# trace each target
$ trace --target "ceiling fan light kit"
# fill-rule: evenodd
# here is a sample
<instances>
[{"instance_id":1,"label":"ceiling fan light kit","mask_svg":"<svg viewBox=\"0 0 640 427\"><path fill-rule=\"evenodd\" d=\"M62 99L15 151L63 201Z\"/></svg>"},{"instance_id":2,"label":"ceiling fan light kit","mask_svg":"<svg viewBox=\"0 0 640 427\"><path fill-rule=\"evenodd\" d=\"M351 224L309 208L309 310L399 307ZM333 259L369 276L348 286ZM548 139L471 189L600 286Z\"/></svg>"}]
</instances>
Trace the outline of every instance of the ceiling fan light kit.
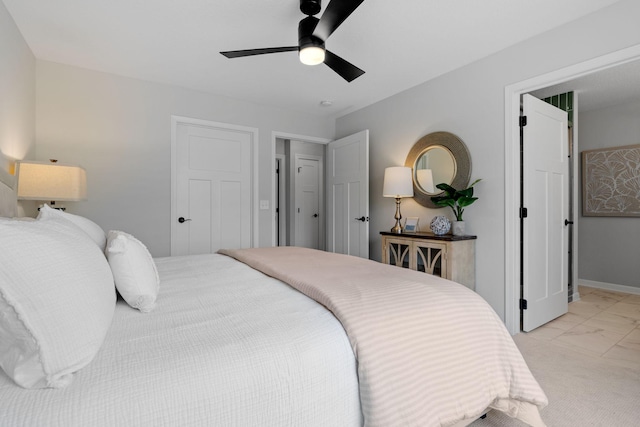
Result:
<instances>
[{"instance_id":1,"label":"ceiling fan light kit","mask_svg":"<svg viewBox=\"0 0 640 427\"><path fill-rule=\"evenodd\" d=\"M308 16L301 20L298 27L298 46L254 49L219 52L229 59L256 55L295 51L299 51L299 58L302 63L308 65L316 65L324 63L347 81L350 82L362 75L364 71L326 49L325 42L328 38L364 0L334 0L329 3L320 19L313 17L321 10L321 0L300 0L300 10Z\"/></svg>"},{"instance_id":2,"label":"ceiling fan light kit","mask_svg":"<svg viewBox=\"0 0 640 427\"><path fill-rule=\"evenodd\" d=\"M306 65L317 65L324 62L325 58L325 51L323 48L315 46L311 46L303 48L299 51L299 57L301 62Z\"/></svg>"}]
</instances>

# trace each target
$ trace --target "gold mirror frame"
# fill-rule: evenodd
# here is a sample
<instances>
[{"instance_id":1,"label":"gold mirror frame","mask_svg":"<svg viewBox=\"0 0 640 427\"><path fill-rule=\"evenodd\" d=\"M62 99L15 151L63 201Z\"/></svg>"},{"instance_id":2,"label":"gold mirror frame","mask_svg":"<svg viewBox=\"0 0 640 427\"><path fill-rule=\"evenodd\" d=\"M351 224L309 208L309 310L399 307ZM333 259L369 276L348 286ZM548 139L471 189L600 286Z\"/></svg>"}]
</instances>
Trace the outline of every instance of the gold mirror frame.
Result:
<instances>
[{"instance_id":1,"label":"gold mirror frame","mask_svg":"<svg viewBox=\"0 0 640 427\"><path fill-rule=\"evenodd\" d=\"M464 189L469 183L471 175L471 157L468 149L464 142L454 134L447 132L434 132L423 137L418 140L411 149L405 161L405 166L412 168L414 195L414 200L423 206L430 208L442 208L431 201L431 197L440 195L444 192L438 190L438 193L426 193L416 181L416 164L422 155L434 147L440 146L448 150L454 159L455 167L455 173L451 183L448 184L457 189ZM440 183L434 183L435 186Z\"/></svg>"}]
</instances>

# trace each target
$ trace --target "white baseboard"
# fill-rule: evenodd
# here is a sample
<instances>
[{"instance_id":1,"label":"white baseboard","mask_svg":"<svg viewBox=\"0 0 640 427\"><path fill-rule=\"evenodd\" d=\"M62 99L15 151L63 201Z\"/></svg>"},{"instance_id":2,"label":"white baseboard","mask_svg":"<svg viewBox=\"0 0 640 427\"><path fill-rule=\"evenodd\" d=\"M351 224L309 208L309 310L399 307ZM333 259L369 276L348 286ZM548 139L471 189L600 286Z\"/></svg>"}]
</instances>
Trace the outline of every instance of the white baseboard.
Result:
<instances>
[{"instance_id":1,"label":"white baseboard","mask_svg":"<svg viewBox=\"0 0 640 427\"><path fill-rule=\"evenodd\" d=\"M638 287L629 286L589 280L583 279L578 279L579 285L595 288L615 291L632 294L640 295L640 288Z\"/></svg>"},{"instance_id":2,"label":"white baseboard","mask_svg":"<svg viewBox=\"0 0 640 427\"><path fill-rule=\"evenodd\" d=\"M574 286L574 291L572 295L571 302L575 302L580 300L580 295L578 290L578 286Z\"/></svg>"}]
</instances>

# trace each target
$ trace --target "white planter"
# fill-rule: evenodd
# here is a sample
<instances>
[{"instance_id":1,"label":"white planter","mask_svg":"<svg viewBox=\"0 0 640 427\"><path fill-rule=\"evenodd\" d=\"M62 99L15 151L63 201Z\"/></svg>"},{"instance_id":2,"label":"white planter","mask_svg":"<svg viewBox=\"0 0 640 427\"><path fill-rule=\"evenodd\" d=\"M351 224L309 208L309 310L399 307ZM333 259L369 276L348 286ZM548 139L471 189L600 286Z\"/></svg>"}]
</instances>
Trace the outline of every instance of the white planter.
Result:
<instances>
[{"instance_id":1,"label":"white planter","mask_svg":"<svg viewBox=\"0 0 640 427\"><path fill-rule=\"evenodd\" d=\"M452 234L456 236L461 236L465 235L465 222L463 221L453 221L452 224Z\"/></svg>"}]
</instances>

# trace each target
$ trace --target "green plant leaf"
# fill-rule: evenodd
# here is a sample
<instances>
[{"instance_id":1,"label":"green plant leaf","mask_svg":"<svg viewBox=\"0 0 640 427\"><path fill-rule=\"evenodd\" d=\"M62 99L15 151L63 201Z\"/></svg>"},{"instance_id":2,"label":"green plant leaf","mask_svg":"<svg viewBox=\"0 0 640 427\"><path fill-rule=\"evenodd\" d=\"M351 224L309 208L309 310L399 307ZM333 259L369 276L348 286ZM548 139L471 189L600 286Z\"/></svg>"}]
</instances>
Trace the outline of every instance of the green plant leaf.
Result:
<instances>
[{"instance_id":1,"label":"green plant leaf","mask_svg":"<svg viewBox=\"0 0 640 427\"><path fill-rule=\"evenodd\" d=\"M458 193L459 194L464 197L473 197L473 191L474 191L472 187L470 187L468 188L463 190L459 190Z\"/></svg>"},{"instance_id":2,"label":"green plant leaf","mask_svg":"<svg viewBox=\"0 0 640 427\"><path fill-rule=\"evenodd\" d=\"M470 205L479 199L476 197L461 197L457 202L460 207L465 207Z\"/></svg>"},{"instance_id":3,"label":"green plant leaf","mask_svg":"<svg viewBox=\"0 0 640 427\"><path fill-rule=\"evenodd\" d=\"M444 195L431 197L431 200L438 206L444 207L448 206L452 209L457 221L463 221L464 208L474 203L479 198L474 196L474 191L473 186L482 180L481 179L477 179L466 188L461 190L457 190L449 184L443 183L437 184L436 187L444 192Z\"/></svg>"},{"instance_id":4,"label":"green plant leaf","mask_svg":"<svg viewBox=\"0 0 640 427\"><path fill-rule=\"evenodd\" d=\"M451 199L447 198L435 202L437 205L445 207L446 206L453 208L455 207L455 201Z\"/></svg>"},{"instance_id":5,"label":"green plant leaf","mask_svg":"<svg viewBox=\"0 0 640 427\"><path fill-rule=\"evenodd\" d=\"M436 185L436 188L440 189L446 192L449 196L453 196L456 192L456 189L445 183L441 183Z\"/></svg>"}]
</instances>

